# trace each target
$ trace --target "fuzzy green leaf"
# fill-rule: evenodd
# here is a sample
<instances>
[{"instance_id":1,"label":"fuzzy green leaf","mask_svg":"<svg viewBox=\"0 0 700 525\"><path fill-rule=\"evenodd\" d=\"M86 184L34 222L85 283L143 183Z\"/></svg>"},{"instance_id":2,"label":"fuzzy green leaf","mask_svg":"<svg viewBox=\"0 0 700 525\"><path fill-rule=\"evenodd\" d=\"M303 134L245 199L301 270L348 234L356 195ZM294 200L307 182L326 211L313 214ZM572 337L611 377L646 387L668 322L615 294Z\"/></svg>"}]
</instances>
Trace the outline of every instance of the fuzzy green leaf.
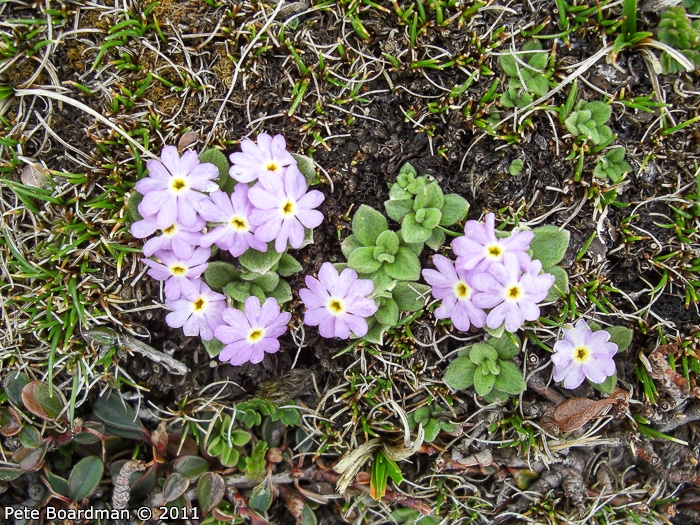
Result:
<instances>
[{"instance_id":1,"label":"fuzzy green leaf","mask_svg":"<svg viewBox=\"0 0 700 525\"><path fill-rule=\"evenodd\" d=\"M560 230L556 226L550 225L546 225L533 230L534 236L529 247L532 252L532 258L540 260L543 267L549 267L554 265L561 261L565 254L569 244L570 234L569 230Z\"/></svg>"},{"instance_id":2,"label":"fuzzy green leaf","mask_svg":"<svg viewBox=\"0 0 700 525\"><path fill-rule=\"evenodd\" d=\"M363 247L362 243L358 240L356 236L351 234L341 243L341 250L343 254L346 258L349 258L350 254L357 249Z\"/></svg>"},{"instance_id":3,"label":"fuzzy green leaf","mask_svg":"<svg viewBox=\"0 0 700 525\"><path fill-rule=\"evenodd\" d=\"M304 177L308 186L312 185L312 183L316 180L317 174L315 165L312 159L307 156L295 153L291 153L292 157L297 161L297 167Z\"/></svg>"},{"instance_id":4,"label":"fuzzy green leaf","mask_svg":"<svg viewBox=\"0 0 700 525\"><path fill-rule=\"evenodd\" d=\"M218 356L225 345L222 342L215 338L209 340L202 340L203 345L211 358L216 358Z\"/></svg>"},{"instance_id":5,"label":"fuzzy green leaf","mask_svg":"<svg viewBox=\"0 0 700 525\"><path fill-rule=\"evenodd\" d=\"M444 244L446 239L446 235L444 231L438 228L436 228L431 231L431 235L425 242L425 244L437 252Z\"/></svg>"},{"instance_id":6,"label":"fuzzy green leaf","mask_svg":"<svg viewBox=\"0 0 700 525\"><path fill-rule=\"evenodd\" d=\"M379 235L376 240L376 246L384 248L384 252L392 255L396 254L398 250L400 241L398 236L394 231L386 230Z\"/></svg>"},{"instance_id":7,"label":"fuzzy green leaf","mask_svg":"<svg viewBox=\"0 0 700 525\"><path fill-rule=\"evenodd\" d=\"M269 246L267 252L260 252L253 249L249 249L239 257L239 261L243 267L252 272L263 274L268 272L280 261L282 254L277 252Z\"/></svg>"},{"instance_id":8,"label":"fuzzy green leaf","mask_svg":"<svg viewBox=\"0 0 700 525\"><path fill-rule=\"evenodd\" d=\"M416 311L424 307L426 302L429 298L429 293L430 287L424 284L404 282L397 282L392 291L392 296L401 311L412 312Z\"/></svg>"},{"instance_id":9,"label":"fuzzy green leaf","mask_svg":"<svg viewBox=\"0 0 700 525\"><path fill-rule=\"evenodd\" d=\"M353 233L363 246L369 247L374 246L379 235L388 229L388 225L386 219L381 213L366 205L362 204L353 217L352 226Z\"/></svg>"},{"instance_id":10,"label":"fuzzy green leaf","mask_svg":"<svg viewBox=\"0 0 700 525\"><path fill-rule=\"evenodd\" d=\"M439 421L433 419L429 419L424 426L424 433L425 431L424 438L425 442L430 442L434 441L437 437L441 429Z\"/></svg>"},{"instance_id":11,"label":"fuzzy green leaf","mask_svg":"<svg viewBox=\"0 0 700 525\"><path fill-rule=\"evenodd\" d=\"M430 237L431 230L416 222L416 213L409 213L402 220L400 233L404 241L408 243L422 243Z\"/></svg>"},{"instance_id":12,"label":"fuzzy green leaf","mask_svg":"<svg viewBox=\"0 0 700 525\"><path fill-rule=\"evenodd\" d=\"M382 263L374 259L374 247L362 247L352 252L348 258L348 266L360 274L370 274L379 269L382 265Z\"/></svg>"},{"instance_id":13,"label":"fuzzy green leaf","mask_svg":"<svg viewBox=\"0 0 700 525\"><path fill-rule=\"evenodd\" d=\"M279 304L283 304L292 300L292 293L290 285L284 280L279 280L277 286L271 291L266 294L269 297L275 298Z\"/></svg>"},{"instance_id":14,"label":"fuzzy green leaf","mask_svg":"<svg viewBox=\"0 0 700 525\"><path fill-rule=\"evenodd\" d=\"M397 324L399 316L399 308L395 300L390 298L386 298L382 300L382 304L374 314L375 319L380 323L385 325L394 326Z\"/></svg>"},{"instance_id":15,"label":"fuzzy green leaf","mask_svg":"<svg viewBox=\"0 0 700 525\"><path fill-rule=\"evenodd\" d=\"M421 208L435 208L439 210L444 206L444 194L437 182L431 182L426 187L424 192L425 200L417 208L414 203L414 210L417 210ZM416 204L418 201L418 195L416 198Z\"/></svg>"},{"instance_id":16,"label":"fuzzy green leaf","mask_svg":"<svg viewBox=\"0 0 700 525\"><path fill-rule=\"evenodd\" d=\"M556 278L554 284L550 289L545 300L545 302L553 301L561 297L565 297L569 292L569 284L568 275L565 270L557 266L552 266L544 268L544 272L552 275Z\"/></svg>"},{"instance_id":17,"label":"fuzzy green leaf","mask_svg":"<svg viewBox=\"0 0 700 525\"><path fill-rule=\"evenodd\" d=\"M384 325L380 323L376 322L370 326L368 332L362 339L368 342L378 344L383 344L383 336L386 331L389 327L388 325Z\"/></svg>"},{"instance_id":18,"label":"fuzzy green leaf","mask_svg":"<svg viewBox=\"0 0 700 525\"><path fill-rule=\"evenodd\" d=\"M517 355L520 351L520 339L516 336L509 334L505 334L501 337L493 337L488 340L488 345L494 348L498 354L498 359L503 360L507 360Z\"/></svg>"},{"instance_id":19,"label":"fuzzy green leaf","mask_svg":"<svg viewBox=\"0 0 700 525\"><path fill-rule=\"evenodd\" d=\"M409 184L413 182L417 176L417 170L409 163L405 163L400 169L400 171L397 177L397 184L402 188L406 188Z\"/></svg>"},{"instance_id":20,"label":"fuzzy green leaf","mask_svg":"<svg viewBox=\"0 0 700 525\"><path fill-rule=\"evenodd\" d=\"M529 90L533 92L537 95L541 97L547 94L549 90L549 81L544 75L538 74L527 81L527 86Z\"/></svg>"},{"instance_id":21,"label":"fuzzy green leaf","mask_svg":"<svg viewBox=\"0 0 700 525\"><path fill-rule=\"evenodd\" d=\"M586 104L586 109L591 112L591 119L598 125L604 125L609 119L611 115L612 111L611 106L602 102L598 101L594 101Z\"/></svg>"},{"instance_id":22,"label":"fuzzy green leaf","mask_svg":"<svg viewBox=\"0 0 700 525\"><path fill-rule=\"evenodd\" d=\"M401 200L388 200L384 202L385 209L389 217L396 222L400 222L407 213L413 211L413 203L412 199L403 199ZM405 193L410 196L405 190L399 190Z\"/></svg>"},{"instance_id":23,"label":"fuzzy green leaf","mask_svg":"<svg viewBox=\"0 0 700 525\"><path fill-rule=\"evenodd\" d=\"M455 194L447 194L444 198L444 203L441 212L443 213L439 224L442 226L450 226L465 219L469 209L469 205L468 201L459 195Z\"/></svg>"},{"instance_id":24,"label":"fuzzy green leaf","mask_svg":"<svg viewBox=\"0 0 700 525\"><path fill-rule=\"evenodd\" d=\"M391 202L402 202L410 204L412 210L412 208L414 195L405 189L404 189L397 184L391 184L390 187L390 191L389 196Z\"/></svg>"},{"instance_id":25,"label":"fuzzy green leaf","mask_svg":"<svg viewBox=\"0 0 700 525\"><path fill-rule=\"evenodd\" d=\"M511 163L509 167L509 173L511 176L515 176L519 175L522 170L524 166L524 162L520 159L516 157Z\"/></svg>"},{"instance_id":26,"label":"fuzzy green leaf","mask_svg":"<svg viewBox=\"0 0 700 525\"><path fill-rule=\"evenodd\" d=\"M509 54L499 56L499 60L501 67L508 77L518 78L518 66L516 66L516 60L514 55Z\"/></svg>"},{"instance_id":27,"label":"fuzzy green leaf","mask_svg":"<svg viewBox=\"0 0 700 525\"><path fill-rule=\"evenodd\" d=\"M287 277L299 272L303 269L300 263L292 256L284 252L278 262L277 273L283 277Z\"/></svg>"},{"instance_id":28,"label":"fuzzy green leaf","mask_svg":"<svg viewBox=\"0 0 700 525\"><path fill-rule=\"evenodd\" d=\"M229 162L225 155L217 149L213 148L209 148L201 153L199 156L200 163L210 163L217 167L219 174L216 180L221 190L224 191L227 184L231 178L229 174L230 167L231 167ZM235 179L233 183L235 186Z\"/></svg>"},{"instance_id":29,"label":"fuzzy green leaf","mask_svg":"<svg viewBox=\"0 0 700 525\"><path fill-rule=\"evenodd\" d=\"M388 276L400 281L417 281L420 277L420 263L418 258L413 251L406 247L401 246L397 252L394 263L383 265Z\"/></svg>"},{"instance_id":30,"label":"fuzzy green leaf","mask_svg":"<svg viewBox=\"0 0 700 525\"><path fill-rule=\"evenodd\" d=\"M488 360L496 361L499 357L498 353L496 349L490 345L485 343L475 343L471 348L469 355L471 361L475 364L480 365Z\"/></svg>"},{"instance_id":31,"label":"fuzzy green leaf","mask_svg":"<svg viewBox=\"0 0 700 525\"><path fill-rule=\"evenodd\" d=\"M237 302L244 303L247 298L251 295L251 283L238 281L233 281L226 285L222 290L225 295L232 300Z\"/></svg>"},{"instance_id":32,"label":"fuzzy green leaf","mask_svg":"<svg viewBox=\"0 0 700 525\"><path fill-rule=\"evenodd\" d=\"M445 371L443 379L445 383L455 390L463 390L471 387L474 383L474 379L477 366L469 359L465 357L458 357L449 365Z\"/></svg>"},{"instance_id":33,"label":"fuzzy green leaf","mask_svg":"<svg viewBox=\"0 0 700 525\"><path fill-rule=\"evenodd\" d=\"M595 389L609 396L613 391L617 383L617 374L616 372L611 376L607 377L602 383L594 383L590 381L589 382Z\"/></svg>"},{"instance_id":34,"label":"fuzzy green leaf","mask_svg":"<svg viewBox=\"0 0 700 525\"><path fill-rule=\"evenodd\" d=\"M270 292L276 288L280 280L279 276L275 271L271 271L264 274L258 274L256 277L254 273L255 278L251 280L255 285L259 286L264 292Z\"/></svg>"},{"instance_id":35,"label":"fuzzy green leaf","mask_svg":"<svg viewBox=\"0 0 700 525\"><path fill-rule=\"evenodd\" d=\"M519 394L526 389L526 385L522 373L514 363L510 361L500 361L500 372L496 378L495 383L495 388L504 392L515 395Z\"/></svg>"},{"instance_id":36,"label":"fuzzy green leaf","mask_svg":"<svg viewBox=\"0 0 700 525\"><path fill-rule=\"evenodd\" d=\"M496 376L487 373L487 374L482 373L482 369L484 368L485 364L483 364L478 367L474 376L474 386L477 393L482 397L490 393L494 386L496 378Z\"/></svg>"},{"instance_id":37,"label":"fuzzy green leaf","mask_svg":"<svg viewBox=\"0 0 700 525\"><path fill-rule=\"evenodd\" d=\"M627 327L619 326L613 326L605 329L610 335L610 342L615 343L618 347L618 352L623 352L627 350L632 341L633 337L633 331Z\"/></svg>"},{"instance_id":38,"label":"fuzzy green leaf","mask_svg":"<svg viewBox=\"0 0 700 525\"><path fill-rule=\"evenodd\" d=\"M417 409L413 414L414 419L416 423L425 423L430 420L431 412L429 406L424 406Z\"/></svg>"},{"instance_id":39,"label":"fuzzy green leaf","mask_svg":"<svg viewBox=\"0 0 700 525\"><path fill-rule=\"evenodd\" d=\"M205 283L214 290L220 292L230 283L239 283L241 280L241 271L231 264L223 261L210 261L203 275Z\"/></svg>"}]
</instances>

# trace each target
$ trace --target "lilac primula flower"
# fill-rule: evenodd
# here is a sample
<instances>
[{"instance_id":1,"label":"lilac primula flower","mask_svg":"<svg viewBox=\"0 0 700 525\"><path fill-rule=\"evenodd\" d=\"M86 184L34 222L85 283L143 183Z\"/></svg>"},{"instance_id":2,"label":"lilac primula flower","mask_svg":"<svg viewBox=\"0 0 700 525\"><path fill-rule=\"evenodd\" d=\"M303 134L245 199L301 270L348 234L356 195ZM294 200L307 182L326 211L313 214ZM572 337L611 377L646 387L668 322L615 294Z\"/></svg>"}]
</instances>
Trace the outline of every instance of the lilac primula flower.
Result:
<instances>
[{"instance_id":1,"label":"lilac primula flower","mask_svg":"<svg viewBox=\"0 0 700 525\"><path fill-rule=\"evenodd\" d=\"M182 327L185 336L194 336L198 335L205 341L211 340L214 336L214 329L223 323L221 315L226 306L226 297L222 294L214 292L202 280L193 281L195 288L185 291L182 298L172 301L166 301L166 307L172 311L164 318L169 327L177 328Z\"/></svg>"},{"instance_id":2,"label":"lilac primula flower","mask_svg":"<svg viewBox=\"0 0 700 525\"><path fill-rule=\"evenodd\" d=\"M325 200L323 194L317 190L307 191L307 185L304 177L295 165L290 165L281 176L271 172L264 172L260 174L257 184L249 191L248 196L254 208L251 214L251 221L255 228L255 237L264 242L275 240L275 250L279 253L285 252L288 240L292 248L300 248L304 238L304 227L312 229L318 226L323 220L323 214L315 209Z\"/></svg>"},{"instance_id":3,"label":"lilac primula flower","mask_svg":"<svg viewBox=\"0 0 700 525\"><path fill-rule=\"evenodd\" d=\"M471 302L475 291L471 283L474 273L461 269L456 269L453 263L446 257L439 255L433 255L433 262L438 270L426 269L422 271L423 278L432 286L431 294L436 298L442 300L442 304L434 312L435 318L440 319L450 318L457 329L464 331L469 330L471 325L480 328L486 324L486 313Z\"/></svg>"},{"instance_id":4,"label":"lilac primula flower","mask_svg":"<svg viewBox=\"0 0 700 525\"><path fill-rule=\"evenodd\" d=\"M339 275L332 263L326 262L320 268L317 279L311 276L306 276L305 281L308 288L301 288L299 294L307 309L304 318L304 324L311 326L318 326L321 336L328 338L337 337L343 339L349 338L351 333L358 337L362 337L368 333L368 326L366 318L372 316L378 309L376 302L368 297L374 290L374 283L368 279L359 279L357 273L349 268L344 269Z\"/></svg>"},{"instance_id":5,"label":"lilac primula flower","mask_svg":"<svg viewBox=\"0 0 700 525\"><path fill-rule=\"evenodd\" d=\"M135 189L145 197L137 208L143 217L154 216L158 229L165 229L177 221L186 226L194 226L197 220L196 210L199 202L207 196L200 192L212 192L219 188L214 180L218 175L218 170L214 164L200 162L196 152L188 151L180 157L175 146L166 146L161 153L161 161L152 160L147 163L149 176L137 182Z\"/></svg>"},{"instance_id":6,"label":"lilac primula flower","mask_svg":"<svg viewBox=\"0 0 700 525\"><path fill-rule=\"evenodd\" d=\"M172 252L164 251L159 253L160 263L149 259L141 259L150 268L147 273L156 280L165 281L164 292L167 299L173 301L186 294L196 292L196 287L193 280L198 279L207 267L207 262L211 255L211 250L204 248L195 248L190 259L181 259Z\"/></svg>"},{"instance_id":7,"label":"lilac primula flower","mask_svg":"<svg viewBox=\"0 0 700 525\"><path fill-rule=\"evenodd\" d=\"M246 139L241 142L241 152L235 152L230 155L230 160L233 165L229 171L230 176L238 182L249 183L255 181L262 172L272 172L281 175L285 167L296 164L295 160L286 149L286 142L282 135L271 136L261 132L257 138L257 146L252 140Z\"/></svg>"},{"instance_id":8,"label":"lilac primula flower","mask_svg":"<svg viewBox=\"0 0 700 525\"><path fill-rule=\"evenodd\" d=\"M532 231L513 233L507 238L497 238L495 232L495 216L492 212L485 216L484 224L471 220L465 224L464 235L456 238L452 241L453 252L457 255L456 266L466 270L487 271L493 263L503 263L504 256L507 252L515 255L523 269L531 260L527 252L534 235Z\"/></svg>"},{"instance_id":9,"label":"lilac primula flower","mask_svg":"<svg viewBox=\"0 0 700 525\"><path fill-rule=\"evenodd\" d=\"M486 318L486 325L492 329L496 329L505 323L505 329L512 333L517 331L525 321L533 321L539 318L540 311L537 303L544 300L555 280L554 276L546 273L540 274L542 267L540 260L533 260L522 269L520 263L514 254L508 253L504 256L504 264L493 264L490 268L488 273L480 273L475 275L470 282L477 291L474 295L472 301L474 305L480 308L491 309Z\"/></svg>"},{"instance_id":10,"label":"lilac primula flower","mask_svg":"<svg viewBox=\"0 0 700 525\"><path fill-rule=\"evenodd\" d=\"M568 389L578 388L586 377L593 383L603 383L607 377L614 375L616 369L613 357L618 352L618 347L615 343L609 342L610 334L604 330L593 332L584 320L580 319L573 329L564 329L564 334L561 340L557 341L554 346L554 352L551 358L554 365L553 376L555 381L564 381L564 387Z\"/></svg>"},{"instance_id":11,"label":"lilac primula flower","mask_svg":"<svg viewBox=\"0 0 700 525\"><path fill-rule=\"evenodd\" d=\"M214 329L215 337L225 345L219 356L220 361L227 361L234 365L241 365L247 362L258 363L263 360L265 353L273 353L278 351L280 347L278 338L287 331L287 324L291 318L290 313L280 311L280 306L274 298L269 298L261 305L259 299L254 296L249 296L244 303L245 313L237 309L227 308L223 311L222 316L224 323Z\"/></svg>"},{"instance_id":12,"label":"lilac primula flower","mask_svg":"<svg viewBox=\"0 0 700 525\"><path fill-rule=\"evenodd\" d=\"M230 198L224 191L216 191L200 203L200 217L212 223L221 223L202 236L200 245L206 247L216 244L219 248L229 251L235 258L241 255L250 248L263 252L267 251L267 244L254 236L250 218L252 207L248 199L249 187L245 184L237 184Z\"/></svg>"}]
</instances>

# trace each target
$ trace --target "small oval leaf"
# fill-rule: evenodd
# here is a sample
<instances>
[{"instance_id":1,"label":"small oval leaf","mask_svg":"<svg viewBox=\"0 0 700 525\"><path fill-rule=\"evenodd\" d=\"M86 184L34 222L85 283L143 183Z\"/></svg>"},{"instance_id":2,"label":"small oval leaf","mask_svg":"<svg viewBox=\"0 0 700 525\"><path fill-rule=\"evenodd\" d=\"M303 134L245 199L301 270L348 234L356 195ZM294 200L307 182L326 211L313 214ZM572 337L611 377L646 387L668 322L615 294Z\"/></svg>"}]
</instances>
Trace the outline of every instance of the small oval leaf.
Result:
<instances>
[{"instance_id":1,"label":"small oval leaf","mask_svg":"<svg viewBox=\"0 0 700 525\"><path fill-rule=\"evenodd\" d=\"M21 371L17 371L9 374L6 378L4 384L4 391L8 398L15 406L20 407L22 406L22 402L21 393L23 388L30 382L28 376Z\"/></svg>"},{"instance_id":2,"label":"small oval leaf","mask_svg":"<svg viewBox=\"0 0 700 525\"><path fill-rule=\"evenodd\" d=\"M209 514L222 500L225 493L225 483L223 479L219 474L211 472L206 472L201 477L197 486L197 493L200 508L205 516Z\"/></svg>"},{"instance_id":3,"label":"small oval leaf","mask_svg":"<svg viewBox=\"0 0 700 525\"><path fill-rule=\"evenodd\" d=\"M163 496L165 503L170 502L175 500L184 494L189 486L190 482L186 477L174 471L166 480L163 489Z\"/></svg>"},{"instance_id":4,"label":"small oval leaf","mask_svg":"<svg viewBox=\"0 0 700 525\"><path fill-rule=\"evenodd\" d=\"M94 403L93 408L96 417L105 424L105 430L124 438L133 439L143 439L144 435L143 431L144 429L134 410L129 404L122 400L117 393L111 392L102 396Z\"/></svg>"},{"instance_id":5,"label":"small oval leaf","mask_svg":"<svg viewBox=\"0 0 700 525\"><path fill-rule=\"evenodd\" d=\"M248 503L249 507L260 512L264 512L268 510L272 502L272 494L268 487L266 482L263 482L254 488Z\"/></svg>"},{"instance_id":6,"label":"small oval leaf","mask_svg":"<svg viewBox=\"0 0 700 525\"><path fill-rule=\"evenodd\" d=\"M68 486L67 488L69 497L74 501L79 502L88 497L93 493L98 486L102 478L104 466L100 458L93 456L88 456L79 461L72 470L68 480Z\"/></svg>"},{"instance_id":7,"label":"small oval leaf","mask_svg":"<svg viewBox=\"0 0 700 525\"><path fill-rule=\"evenodd\" d=\"M22 470L26 472L37 470L43 465L43 460L48 448L48 441L43 441L40 446L34 449L21 448L14 453L12 457L13 461L17 462Z\"/></svg>"},{"instance_id":8,"label":"small oval leaf","mask_svg":"<svg viewBox=\"0 0 700 525\"><path fill-rule=\"evenodd\" d=\"M19 415L11 406L0 408L0 434L6 437L14 436L21 432L23 428ZM37 447L38 444L32 445Z\"/></svg>"},{"instance_id":9,"label":"small oval leaf","mask_svg":"<svg viewBox=\"0 0 700 525\"><path fill-rule=\"evenodd\" d=\"M63 410L67 403L63 395L59 390L54 388L52 393L48 384L37 381L26 384L21 392L21 398L24 405L27 410L38 417L47 420L56 420Z\"/></svg>"},{"instance_id":10,"label":"small oval leaf","mask_svg":"<svg viewBox=\"0 0 700 525\"><path fill-rule=\"evenodd\" d=\"M21 429L18 436L23 446L30 449L36 448L40 446L42 439L41 432L32 426L29 425Z\"/></svg>"},{"instance_id":11,"label":"small oval leaf","mask_svg":"<svg viewBox=\"0 0 700 525\"><path fill-rule=\"evenodd\" d=\"M173 471L182 475L187 478L190 482L194 482L203 474L209 470L210 465L205 459L197 456L184 456L177 459L173 464Z\"/></svg>"}]
</instances>

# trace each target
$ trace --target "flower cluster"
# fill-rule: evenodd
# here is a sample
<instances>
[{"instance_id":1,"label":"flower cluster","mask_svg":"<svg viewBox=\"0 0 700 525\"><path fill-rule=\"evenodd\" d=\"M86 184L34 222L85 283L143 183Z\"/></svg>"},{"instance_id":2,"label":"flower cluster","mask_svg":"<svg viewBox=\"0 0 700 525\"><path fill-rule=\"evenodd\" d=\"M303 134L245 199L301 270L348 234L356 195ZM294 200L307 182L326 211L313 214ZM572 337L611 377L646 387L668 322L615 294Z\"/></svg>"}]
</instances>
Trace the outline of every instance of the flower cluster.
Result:
<instances>
[{"instance_id":1,"label":"flower cluster","mask_svg":"<svg viewBox=\"0 0 700 525\"><path fill-rule=\"evenodd\" d=\"M442 305L434 311L437 319L450 318L457 329L465 331L472 326L496 329L504 325L507 331L514 332L521 328L525 321L535 321L540 315L538 303L545 299L555 280L554 276L547 273L541 273L542 265L540 261L531 259L528 250L534 234L529 231L514 233L507 237L499 238L495 233L495 214L487 214L484 224L471 220L465 224L465 235L454 239L451 245L457 258L454 264L447 258L439 255L434 256L433 261L438 270L425 269L421 274L432 287L432 296L442 300Z\"/></svg>"},{"instance_id":2,"label":"flower cluster","mask_svg":"<svg viewBox=\"0 0 700 525\"><path fill-rule=\"evenodd\" d=\"M249 361L260 362L265 352L276 352L280 346L276 339L286 330L289 314L281 313L279 304L273 299L267 299L262 306L258 297L245 301L245 313L227 306L225 296L212 290L201 278L211 256L213 244L238 258L250 249L267 253L268 242L275 240L275 252L284 253L288 246L300 248L304 239L304 228L316 228L324 217L317 209L325 197L318 191L309 191L306 181L280 135L273 137L263 133L258 136L257 144L247 139L240 144L242 151L229 156L232 163L228 175L236 182L230 195L220 189L222 175L216 165L201 161L196 153L188 150L181 157L174 146L165 147L159 160L148 161L148 176L136 183L136 190L144 197L137 208L142 218L131 226L131 234L138 238L152 237L143 246L144 255L155 259L144 259L151 277L163 281L167 308L172 312L165 317L170 327L182 327L185 335L198 335L207 342L215 337L226 345L219 358L238 365Z\"/></svg>"}]
</instances>

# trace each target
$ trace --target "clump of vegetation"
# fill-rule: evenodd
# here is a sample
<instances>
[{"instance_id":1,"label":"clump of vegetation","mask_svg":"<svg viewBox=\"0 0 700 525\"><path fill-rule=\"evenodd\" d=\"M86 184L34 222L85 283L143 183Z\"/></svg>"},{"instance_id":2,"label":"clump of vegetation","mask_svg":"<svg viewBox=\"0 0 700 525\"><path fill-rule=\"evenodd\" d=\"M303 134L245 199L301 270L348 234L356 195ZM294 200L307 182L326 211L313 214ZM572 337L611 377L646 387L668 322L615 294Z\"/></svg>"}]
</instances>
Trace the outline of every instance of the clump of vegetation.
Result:
<instances>
[{"instance_id":1,"label":"clump of vegetation","mask_svg":"<svg viewBox=\"0 0 700 525\"><path fill-rule=\"evenodd\" d=\"M442 415L443 409L437 404L432 403L421 407L412 412L407 415L409 428L415 428L419 425L423 426L425 442L433 442L441 431L450 432L455 432L456 425L446 420Z\"/></svg>"},{"instance_id":2,"label":"clump of vegetation","mask_svg":"<svg viewBox=\"0 0 700 525\"><path fill-rule=\"evenodd\" d=\"M565 125L568 130L579 142L584 143L589 142L596 146L607 143L613 138L611 129L606 125L611 115L611 109L609 105L599 101L594 101L590 102L583 100L579 100L576 104L574 110L565 120Z\"/></svg>"},{"instance_id":3,"label":"clump of vegetation","mask_svg":"<svg viewBox=\"0 0 700 525\"><path fill-rule=\"evenodd\" d=\"M397 177L397 183L390 185L390 198L384 204L388 216L395 221L401 223L400 235L407 244L419 244L424 243L434 250L438 250L444 243L446 234L442 228L454 225L465 218L469 208L469 203L461 196L454 194L444 195L442 190L437 183L426 175L418 176L416 170L409 164L405 164Z\"/></svg>"},{"instance_id":4,"label":"clump of vegetation","mask_svg":"<svg viewBox=\"0 0 700 525\"><path fill-rule=\"evenodd\" d=\"M624 147L615 147L609 149L596 163L593 173L597 177L603 179L608 179L613 183L617 183L621 181L627 173L631 171L632 167L625 159L625 151Z\"/></svg>"},{"instance_id":5,"label":"clump of vegetation","mask_svg":"<svg viewBox=\"0 0 700 525\"><path fill-rule=\"evenodd\" d=\"M524 391L526 387L522 372L512 359L520 352L520 342L518 338L506 335L499 338L490 338L487 343L478 343L464 348L459 352L457 357L445 371L444 380L450 387L456 390L463 390L473 386L478 394L488 402L504 402L512 395L517 395Z\"/></svg>"},{"instance_id":6,"label":"clump of vegetation","mask_svg":"<svg viewBox=\"0 0 700 525\"><path fill-rule=\"evenodd\" d=\"M696 69L700 67L700 20L690 21L684 8L680 6L668 8L662 15L658 30L658 37L661 42L676 49L692 62ZM674 74L686 69L664 51L661 57L664 72ZM696 2L692 5L692 9L700 9L700 3Z\"/></svg>"},{"instance_id":7,"label":"clump of vegetation","mask_svg":"<svg viewBox=\"0 0 700 525\"><path fill-rule=\"evenodd\" d=\"M543 96L549 91L549 79L545 71L549 58L547 52L542 50L542 45L536 40L526 42L519 53L500 55L499 60L502 68L508 76L508 88L501 96L500 100L502 105L509 108L517 107L522 109L533 101L533 94L537 96Z\"/></svg>"}]
</instances>

